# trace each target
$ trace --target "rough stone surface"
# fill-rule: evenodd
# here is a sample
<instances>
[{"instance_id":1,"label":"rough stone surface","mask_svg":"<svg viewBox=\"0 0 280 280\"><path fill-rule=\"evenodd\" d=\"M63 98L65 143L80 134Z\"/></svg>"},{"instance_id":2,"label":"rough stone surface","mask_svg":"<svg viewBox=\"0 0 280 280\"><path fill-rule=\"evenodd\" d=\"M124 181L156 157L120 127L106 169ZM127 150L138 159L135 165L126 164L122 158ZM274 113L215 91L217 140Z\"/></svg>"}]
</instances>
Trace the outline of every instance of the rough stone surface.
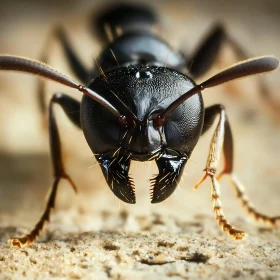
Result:
<instances>
[{"instance_id":1,"label":"rough stone surface","mask_svg":"<svg viewBox=\"0 0 280 280\"><path fill-rule=\"evenodd\" d=\"M49 226L38 242L28 248L7 248L6 239L11 236L23 234L26 230L10 227L1 228L0 233L1 240L0 265L1 279L13 279L17 278L38 279L141 279L199 279L279 279L280 271L280 231L264 228L258 228L255 233L244 241L233 241L217 230L211 231L204 226L214 223L210 217L198 217L192 222L184 222L175 217L162 217L158 215L147 217L131 216L124 212L119 215L109 214L106 219L111 219L119 222L118 230L94 231L83 232L85 231L63 232L63 225L60 230L53 226ZM132 224L139 226L142 230L135 232L128 231Z\"/></svg>"}]
</instances>

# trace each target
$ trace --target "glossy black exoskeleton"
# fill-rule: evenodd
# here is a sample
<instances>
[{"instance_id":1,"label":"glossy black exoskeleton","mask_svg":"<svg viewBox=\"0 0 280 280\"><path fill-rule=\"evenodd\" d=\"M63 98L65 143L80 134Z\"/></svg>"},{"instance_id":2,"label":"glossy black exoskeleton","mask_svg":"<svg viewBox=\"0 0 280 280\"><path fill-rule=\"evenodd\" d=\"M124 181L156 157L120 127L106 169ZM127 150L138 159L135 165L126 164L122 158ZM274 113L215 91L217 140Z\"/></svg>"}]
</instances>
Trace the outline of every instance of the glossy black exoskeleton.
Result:
<instances>
[{"instance_id":1,"label":"glossy black exoskeleton","mask_svg":"<svg viewBox=\"0 0 280 280\"><path fill-rule=\"evenodd\" d=\"M212 196L216 217L220 225L235 239L241 239L246 235L241 231L235 230L226 220L221 209L218 180L225 174L229 174L240 198L248 211L257 217L275 224L278 217L271 218L259 213L251 207L233 171L233 141L230 126L223 106L218 104L204 109L201 91L237 78L273 70L277 68L279 62L276 58L267 56L245 61L223 71L198 85L192 79L204 74L213 63L223 41L229 41L237 52L242 55L241 51L229 38L221 26L217 26L198 49L188 62L183 55L173 49L153 32L153 25L157 23L156 15L148 8L125 4L113 8L100 16L97 21L98 33L103 40L109 39L98 59L98 67L89 71L84 67L71 47L66 35L62 29L56 29L55 34L61 43L70 66L72 70L81 81L89 86L83 86L66 76L39 62L13 56L0 56L0 70L17 70L42 76L78 90L84 94L81 103L63 94L56 94L52 97L49 108L49 121L50 145L55 179L45 212L31 233L21 238L13 238L10 245L19 247L31 244L39 234L53 207L59 182L63 178L67 179L74 188L77 188L65 170L62 158L60 139L54 112L54 104L59 104L73 124L82 129L87 142L100 165L106 181L113 193L124 202L135 203L134 183L129 174L131 160L142 161L155 160L158 167L158 175L151 180L152 203L162 202L174 192L180 180L185 165L202 134L213 124L215 117L219 115L219 122L213 137L203 179L210 176L212 184ZM225 160L224 168L220 175L215 175L221 149L223 149ZM40 103L42 106L42 95L40 95ZM187 69L191 61L192 67Z\"/></svg>"},{"instance_id":2,"label":"glossy black exoskeleton","mask_svg":"<svg viewBox=\"0 0 280 280\"><path fill-rule=\"evenodd\" d=\"M199 92L177 108L170 114L168 122L163 126L157 127L154 122L155 117L180 96L194 86L194 81L174 70L161 66L151 66L135 64L130 66L117 68L106 73L106 77L98 77L88 86L93 90L98 92L118 109L128 119L127 123L117 122L115 116L98 103L87 96L83 96L81 107L81 123L87 142L99 161L106 180L114 194L122 200L129 203L135 203L133 183L128 173L131 160L144 161L155 159L159 169L159 174L153 183L153 192L152 203L163 201L174 191L180 179L184 166L199 138L202 130L204 114L203 100Z\"/></svg>"},{"instance_id":3,"label":"glossy black exoskeleton","mask_svg":"<svg viewBox=\"0 0 280 280\"><path fill-rule=\"evenodd\" d=\"M128 175L131 160L143 161L156 160L160 174L152 180L152 203L162 202L173 193L179 181L185 165L201 134L204 118L203 100L199 92L172 112L169 117L169 121L163 127L157 127L154 123L154 118L181 95L195 86L194 80L180 73L187 70L185 60L182 54L175 51L153 33L151 24L156 23L156 17L150 11L140 7L123 5L113 9L99 18L100 29L105 28L110 24L110 30L115 30L120 26L124 34L113 39L100 55L98 60L104 74L90 82L89 88L97 92L117 108L127 119L127 123L117 122L114 116L100 104L87 96L83 97L81 107L81 123L85 138L100 164L105 178L110 188L117 197L128 203L135 203L134 187L132 178ZM142 21L142 25L137 24Z\"/></svg>"}]
</instances>

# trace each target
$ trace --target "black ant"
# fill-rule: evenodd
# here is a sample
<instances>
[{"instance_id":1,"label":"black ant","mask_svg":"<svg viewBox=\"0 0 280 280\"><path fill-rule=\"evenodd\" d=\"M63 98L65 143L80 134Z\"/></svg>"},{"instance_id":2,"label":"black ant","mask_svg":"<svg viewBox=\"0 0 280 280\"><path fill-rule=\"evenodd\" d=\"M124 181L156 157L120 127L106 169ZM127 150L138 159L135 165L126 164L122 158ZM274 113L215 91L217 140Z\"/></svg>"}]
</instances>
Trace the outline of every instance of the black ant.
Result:
<instances>
[{"instance_id":1,"label":"black ant","mask_svg":"<svg viewBox=\"0 0 280 280\"><path fill-rule=\"evenodd\" d=\"M219 181L223 175L229 175L236 190L238 197L249 213L259 219L275 224L280 217L269 217L258 212L252 207L237 177L233 171L233 142L231 130L227 115L223 106L219 104L204 108L201 91L238 78L274 70L278 67L279 62L275 57L269 56L260 57L243 61L215 75L198 85L193 80L206 72L212 64L222 44L228 37L220 25L211 33L192 58L192 67L188 69L188 63L182 54L172 50L166 42L158 38L152 31L152 27L157 21L155 14L148 8L125 4L117 6L100 16L98 23L100 34L109 34L111 41L102 51L98 60L102 66L90 73L86 70L72 49L63 31L59 29L57 34L73 72L86 86L80 84L43 63L15 56L0 56L0 70L22 71L44 77L80 91L84 94L81 103L64 94L54 94L49 104L49 121L50 147L54 173L54 183L43 215L32 231L24 237L11 239L11 245L20 247L32 244L43 228L45 221L49 221L50 211L53 207L59 183L62 178L67 179L75 190L76 186L66 171L62 159L60 138L54 111L54 104L60 105L72 123L82 130L88 144L100 165L106 181L110 189L118 198L127 203L136 203L133 179L129 176L130 160L143 161L155 160L159 171L158 175L151 180L151 203L159 203L168 198L175 190L180 180L185 166L201 135L205 133L218 116L219 121L213 136L203 178L196 186L209 177L211 181L213 208L219 225L234 239L244 239L245 233L232 227L223 214L219 192ZM221 173L217 174L220 152L224 153L225 163ZM80 114L69 114L77 110ZM102 75L96 74L99 69Z\"/></svg>"}]
</instances>

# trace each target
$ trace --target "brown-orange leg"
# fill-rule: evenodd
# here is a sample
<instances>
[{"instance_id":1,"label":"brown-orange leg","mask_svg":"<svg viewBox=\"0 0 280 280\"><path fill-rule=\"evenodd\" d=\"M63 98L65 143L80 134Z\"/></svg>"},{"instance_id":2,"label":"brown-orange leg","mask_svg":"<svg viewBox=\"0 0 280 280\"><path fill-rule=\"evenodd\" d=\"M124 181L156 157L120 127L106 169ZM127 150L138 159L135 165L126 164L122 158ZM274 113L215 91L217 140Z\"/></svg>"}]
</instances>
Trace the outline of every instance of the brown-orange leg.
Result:
<instances>
[{"instance_id":1,"label":"brown-orange leg","mask_svg":"<svg viewBox=\"0 0 280 280\"><path fill-rule=\"evenodd\" d=\"M244 239L247 235L242 231L235 229L230 225L226 219L222 210L222 207L220 199L220 188L219 184L217 180L214 176L210 176L212 185L211 191L211 195L213 203L213 210L215 213L216 219L223 230L229 234L229 236L237 240Z\"/></svg>"},{"instance_id":2,"label":"brown-orange leg","mask_svg":"<svg viewBox=\"0 0 280 280\"><path fill-rule=\"evenodd\" d=\"M232 136L229 124L226 115L224 107L221 105L216 105L206 108L205 113L205 122L203 133L206 131L213 122L216 115L219 114L220 117L219 122L213 136L210 147L209 155L207 161L205 170L206 172L205 176L196 184L195 189L208 177L210 177L212 185L211 192L211 196L213 203L213 210L215 214L216 219L223 230L227 232L229 236L235 239L241 239L245 238L246 234L242 231L233 228L231 224L227 221L222 210L222 207L220 199L220 189L218 181L216 177L217 166L219 162L220 153L222 148L226 154L232 156L233 153ZM232 161L226 161L223 173L224 172L227 173L232 171Z\"/></svg>"},{"instance_id":3,"label":"brown-orange leg","mask_svg":"<svg viewBox=\"0 0 280 280\"><path fill-rule=\"evenodd\" d=\"M275 226L277 222L279 222L280 220L280 216L270 217L261 213L255 209L255 208L253 204L248 198L248 197L245 192L245 188L244 187L236 175L232 173L230 176L231 176L231 181L236 192L237 196L240 200L242 204L242 205L247 212L254 217L256 221L261 221L270 224L270 225Z\"/></svg>"},{"instance_id":4,"label":"brown-orange leg","mask_svg":"<svg viewBox=\"0 0 280 280\"><path fill-rule=\"evenodd\" d=\"M60 105L68 117L76 126L80 128L80 120L79 116L80 108L80 103L74 99L65 95L61 94L55 94L51 100L49 110L49 123L50 143L50 147L54 172L54 177L55 177L51 192L49 196L47 204L44 212L39 221L35 226L33 230L28 234L22 237L18 238L18 237L10 239L9 242L10 246L15 247L22 247L31 245L39 235L43 228L46 221L49 221L51 209L54 208L58 185L61 179L66 179L77 193L77 189L74 183L65 170L62 158L60 139L54 113L54 104L56 103Z\"/></svg>"},{"instance_id":5,"label":"brown-orange leg","mask_svg":"<svg viewBox=\"0 0 280 280\"><path fill-rule=\"evenodd\" d=\"M209 155L205 169L206 173L204 177L199 181L195 187L196 188L209 176L212 182L212 199L214 203L214 209L218 222L229 235L235 239L241 239L245 237L245 233L232 228L225 219L223 214L221 211L221 205L219 199L219 185L218 181L222 178L223 175L228 174L231 176L231 180L235 189L238 198L241 200L242 204L249 214L253 215L256 219L275 225L278 220L280 220L280 217L269 217L255 210L244 191L244 188L233 171L233 139L229 123L223 106L219 105L215 105L206 109L205 114L205 124L203 130L204 134L212 124L217 114L221 115L211 143ZM219 162L219 157L221 150L223 147L224 161L224 170L218 175L216 175L217 166Z\"/></svg>"}]
</instances>

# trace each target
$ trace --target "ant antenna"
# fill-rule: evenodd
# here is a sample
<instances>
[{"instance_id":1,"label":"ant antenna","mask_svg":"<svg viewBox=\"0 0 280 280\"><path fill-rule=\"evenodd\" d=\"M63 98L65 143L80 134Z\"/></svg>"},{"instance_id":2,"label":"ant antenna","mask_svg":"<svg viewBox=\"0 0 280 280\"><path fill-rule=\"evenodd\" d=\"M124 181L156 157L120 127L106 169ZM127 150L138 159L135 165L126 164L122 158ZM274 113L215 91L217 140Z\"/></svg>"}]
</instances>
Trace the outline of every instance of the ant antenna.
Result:
<instances>
[{"instance_id":1,"label":"ant antenna","mask_svg":"<svg viewBox=\"0 0 280 280\"><path fill-rule=\"evenodd\" d=\"M78 89L81 92L98 102L106 108L116 116L119 117L121 116L120 112L110 103L96 92L78 83L69 77L53 69L47 65L43 63L25 58L16 56L2 55L4 56L0 56L0 70L6 70L19 71L40 76L54 81L72 88Z\"/></svg>"},{"instance_id":2,"label":"ant antenna","mask_svg":"<svg viewBox=\"0 0 280 280\"><path fill-rule=\"evenodd\" d=\"M197 85L181 96L167 107L161 114L157 116L157 125L162 126L170 113L186 100L192 96L207 88L210 88L224 83L229 81L247 76L253 75L270 71L274 70L278 67L279 61L273 56L261 56L263 57L258 57L240 62L218 73L202 83Z\"/></svg>"}]
</instances>

